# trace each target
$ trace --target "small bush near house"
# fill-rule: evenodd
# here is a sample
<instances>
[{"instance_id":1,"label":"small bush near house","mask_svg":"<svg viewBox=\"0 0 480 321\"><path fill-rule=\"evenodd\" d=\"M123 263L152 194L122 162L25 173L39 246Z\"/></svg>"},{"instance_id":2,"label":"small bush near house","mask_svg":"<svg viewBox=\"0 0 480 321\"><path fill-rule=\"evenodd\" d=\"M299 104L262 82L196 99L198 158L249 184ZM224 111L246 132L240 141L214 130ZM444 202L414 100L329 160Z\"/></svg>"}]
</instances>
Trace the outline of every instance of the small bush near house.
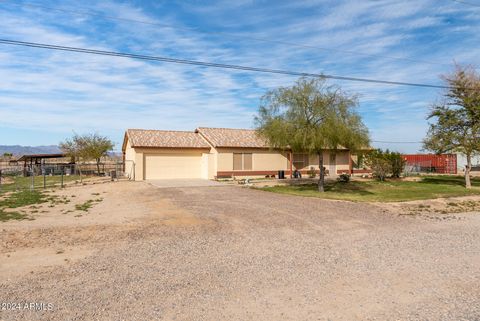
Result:
<instances>
[{"instance_id":1,"label":"small bush near house","mask_svg":"<svg viewBox=\"0 0 480 321\"><path fill-rule=\"evenodd\" d=\"M310 167L310 168L307 173L309 176L309 178L315 178L316 176L316 171L314 167Z\"/></svg>"},{"instance_id":2,"label":"small bush near house","mask_svg":"<svg viewBox=\"0 0 480 321\"><path fill-rule=\"evenodd\" d=\"M350 175L346 173L343 173L336 179L340 182L348 183L350 180Z\"/></svg>"}]
</instances>

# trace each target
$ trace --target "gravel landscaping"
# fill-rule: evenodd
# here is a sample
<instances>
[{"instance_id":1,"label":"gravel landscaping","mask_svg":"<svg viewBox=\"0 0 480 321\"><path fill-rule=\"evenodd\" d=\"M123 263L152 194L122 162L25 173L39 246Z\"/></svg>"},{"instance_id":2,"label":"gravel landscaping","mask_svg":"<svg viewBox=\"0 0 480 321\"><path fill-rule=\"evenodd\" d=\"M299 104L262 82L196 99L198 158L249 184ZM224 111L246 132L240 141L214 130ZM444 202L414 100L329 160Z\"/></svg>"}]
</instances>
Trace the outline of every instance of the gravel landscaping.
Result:
<instances>
[{"instance_id":1,"label":"gravel landscaping","mask_svg":"<svg viewBox=\"0 0 480 321\"><path fill-rule=\"evenodd\" d=\"M46 257L63 258L40 266L31 263L28 269L14 272L15 261L10 269L1 269L0 302L35 302L52 303L52 311L14 310L0 310L0 320L480 320L480 213L449 213L450 220L429 218L442 217L440 212L427 215L404 215L402 208L283 195L235 186L156 188L144 183L123 182L93 187L77 187L87 189L84 200L80 195L75 200L83 203L95 192L101 193L103 201L80 218L59 213L61 223L52 224L52 215L34 220L0 223L1 237L0 265L17 258L16 252L29 251L38 262L38 253Z\"/></svg>"}]
</instances>

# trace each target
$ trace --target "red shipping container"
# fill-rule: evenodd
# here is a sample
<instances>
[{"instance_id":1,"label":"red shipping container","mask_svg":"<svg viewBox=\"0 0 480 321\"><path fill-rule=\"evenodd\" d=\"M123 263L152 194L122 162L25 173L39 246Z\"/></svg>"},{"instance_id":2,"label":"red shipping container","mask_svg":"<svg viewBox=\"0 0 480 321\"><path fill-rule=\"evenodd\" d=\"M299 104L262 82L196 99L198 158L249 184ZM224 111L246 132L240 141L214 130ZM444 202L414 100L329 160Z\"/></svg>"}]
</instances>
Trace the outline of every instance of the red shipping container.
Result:
<instances>
[{"instance_id":1,"label":"red shipping container","mask_svg":"<svg viewBox=\"0 0 480 321\"><path fill-rule=\"evenodd\" d=\"M401 156L406 160L406 166L413 166L418 168L422 171L427 171L436 173L451 174L457 174L457 154L410 154Z\"/></svg>"}]
</instances>

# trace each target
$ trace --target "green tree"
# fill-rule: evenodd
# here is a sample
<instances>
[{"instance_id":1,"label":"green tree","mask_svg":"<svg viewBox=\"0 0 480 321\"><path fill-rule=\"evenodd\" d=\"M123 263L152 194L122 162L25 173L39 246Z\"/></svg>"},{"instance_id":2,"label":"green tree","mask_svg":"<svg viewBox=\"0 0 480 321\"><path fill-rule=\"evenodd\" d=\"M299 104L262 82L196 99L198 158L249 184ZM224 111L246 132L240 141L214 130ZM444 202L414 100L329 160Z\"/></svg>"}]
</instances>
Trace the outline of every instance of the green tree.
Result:
<instances>
[{"instance_id":1,"label":"green tree","mask_svg":"<svg viewBox=\"0 0 480 321\"><path fill-rule=\"evenodd\" d=\"M444 93L442 102L433 105L428 118L433 120L428 131L427 136L424 140L424 148L438 153L457 152L466 155L467 164L465 170L465 184L466 188L471 188L470 175L472 157L480 152L480 74L471 66L459 66L457 65L452 73L441 77L449 88Z\"/></svg>"},{"instance_id":2,"label":"green tree","mask_svg":"<svg viewBox=\"0 0 480 321\"><path fill-rule=\"evenodd\" d=\"M87 135L83 136L84 157L88 159L92 159L96 161L97 169L98 174L100 174L100 164L101 158L107 156L109 152L113 150L114 144L111 140L106 137L100 135L96 134Z\"/></svg>"},{"instance_id":3,"label":"green tree","mask_svg":"<svg viewBox=\"0 0 480 321\"><path fill-rule=\"evenodd\" d=\"M386 152L387 159L389 160L391 167L391 177L397 178L401 178L400 177L405 167L406 163L406 161L399 152L392 152L387 149Z\"/></svg>"},{"instance_id":4,"label":"green tree","mask_svg":"<svg viewBox=\"0 0 480 321\"><path fill-rule=\"evenodd\" d=\"M81 137L77 134L73 134L75 135L71 138L59 143L59 147L61 151L69 157L76 163L78 162L81 157L82 150L81 149L79 144L80 138ZM80 181L82 181L82 173L80 164L76 165L76 166L79 172L80 177Z\"/></svg>"},{"instance_id":5,"label":"green tree","mask_svg":"<svg viewBox=\"0 0 480 321\"><path fill-rule=\"evenodd\" d=\"M368 130L355 110L358 104L357 98L342 91L339 87L327 85L324 79L320 78L309 79L300 77L292 87L283 87L267 92L262 99L258 114L255 118L256 127L260 136L264 137L272 148L285 149L290 149L294 152L305 152L318 155L319 160L320 176L318 182L318 191L324 192L324 179L325 173L323 163L323 150L327 149L335 151L340 147L344 147L354 151L369 144Z\"/></svg>"},{"instance_id":6,"label":"green tree","mask_svg":"<svg viewBox=\"0 0 480 321\"><path fill-rule=\"evenodd\" d=\"M403 158L400 153L396 152L392 152L388 150L384 151L380 149L376 149L371 151L366 154L365 162L368 167L372 170L373 175L381 181L383 181L388 177L394 177L399 178L403 170L406 162Z\"/></svg>"},{"instance_id":7,"label":"green tree","mask_svg":"<svg viewBox=\"0 0 480 321\"><path fill-rule=\"evenodd\" d=\"M81 135L75 134L72 138L60 143L60 147L64 153L77 159L88 160L95 160L97 167L97 171L100 175L100 162L102 157L107 156L108 152L112 150L114 146L114 143L106 137L100 135L96 133L92 134Z\"/></svg>"}]
</instances>

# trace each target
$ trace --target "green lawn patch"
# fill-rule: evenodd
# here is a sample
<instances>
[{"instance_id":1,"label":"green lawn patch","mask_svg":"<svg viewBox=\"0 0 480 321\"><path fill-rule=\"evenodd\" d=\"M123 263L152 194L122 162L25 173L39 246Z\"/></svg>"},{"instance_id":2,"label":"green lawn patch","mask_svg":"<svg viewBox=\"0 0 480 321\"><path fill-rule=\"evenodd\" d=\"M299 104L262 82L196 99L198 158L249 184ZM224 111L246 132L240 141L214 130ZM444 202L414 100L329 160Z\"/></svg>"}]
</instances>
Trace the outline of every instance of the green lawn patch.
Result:
<instances>
[{"instance_id":1,"label":"green lawn patch","mask_svg":"<svg viewBox=\"0 0 480 321\"><path fill-rule=\"evenodd\" d=\"M47 197L42 193L38 191L21 191L10 194L4 198L0 200L0 221L6 221L14 219L19 220L29 218L26 214L15 211L5 211L8 209L12 209L30 205L39 204L44 203L48 201Z\"/></svg>"},{"instance_id":2,"label":"green lawn patch","mask_svg":"<svg viewBox=\"0 0 480 321\"><path fill-rule=\"evenodd\" d=\"M48 201L48 198L42 192L34 190L35 191L21 191L13 193L9 195L4 199L0 201L0 208L16 208L25 206L30 205L44 203Z\"/></svg>"},{"instance_id":3,"label":"green lawn patch","mask_svg":"<svg viewBox=\"0 0 480 321\"><path fill-rule=\"evenodd\" d=\"M352 181L348 183L336 182L327 182L325 188L325 193L318 193L316 184L266 187L260 189L265 191L302 196L354 201L379 202L388 202L418 200L445 197L451 197L473 195L480 195L480 180L476 178L472 180L473 189L466 189L463 185L463 181L462 177L448 176L428 176L417 182L398 180L389 180L384 182L374 181Z\"/></svg>"}]
</instances>

